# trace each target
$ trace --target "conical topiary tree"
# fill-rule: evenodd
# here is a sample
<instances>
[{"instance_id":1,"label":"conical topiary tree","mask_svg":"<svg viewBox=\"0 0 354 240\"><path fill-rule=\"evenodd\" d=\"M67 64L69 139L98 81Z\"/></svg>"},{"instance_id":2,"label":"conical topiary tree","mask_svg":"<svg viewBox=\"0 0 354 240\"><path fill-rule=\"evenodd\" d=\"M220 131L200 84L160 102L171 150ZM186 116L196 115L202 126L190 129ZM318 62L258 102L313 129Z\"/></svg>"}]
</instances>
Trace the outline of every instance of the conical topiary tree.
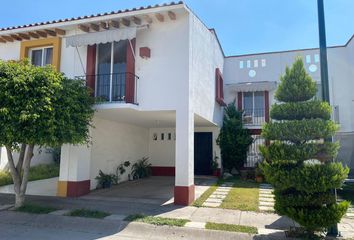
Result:
<instances>
[{"instance_id":1,"label":"conical topiary tree","mask_svg":"<svg viewBox=\"0 0 354 240\"><path fill-rule=\"evenodd\" d=\"M312 234L316 231L321 231L328 227L338 223L348 208L348 201L337 204L334 196L331 192L332 189L340 187L347 176L349 169L343 167L341 163L335 163L331 160L335 158L339 147L338 143L323 141L333 136L338 127L331 120L331 108L328 103L315 99L316 89L316 84L306 72L301 58L297 58L292 67L286 69L285 75L281 77L281 82L275 94L275 98L279 103L272 106L270 113L272 121L264 126L262 133L263 137L271 142L268 146L261 147L261 151L265 159L261 165L267 180L274 186L275 202L275 209L278 214L288 216L304 227L307 233Z\"/></svg>"}]
</instances>

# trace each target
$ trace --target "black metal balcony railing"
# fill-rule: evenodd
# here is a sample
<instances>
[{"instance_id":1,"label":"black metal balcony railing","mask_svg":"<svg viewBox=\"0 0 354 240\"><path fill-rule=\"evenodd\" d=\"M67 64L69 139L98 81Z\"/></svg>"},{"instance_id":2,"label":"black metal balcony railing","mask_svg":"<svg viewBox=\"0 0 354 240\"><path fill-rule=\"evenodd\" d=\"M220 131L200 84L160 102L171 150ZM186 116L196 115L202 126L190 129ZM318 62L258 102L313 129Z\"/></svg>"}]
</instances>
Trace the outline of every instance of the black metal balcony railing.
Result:
<instances>
[{"instance_id":1,"label":"black metal balcony railing","mask_svg":"<svg viewBox=\"0 0 354 240\"><path fill-rule=\"evenodd\" d=\"M102 74L81 76L76 78L84 80L87 82L94 80L95 84L95 96L99 102L118 102L138 104L137 101L137 80L140 78L133 73L125 72L123 73Z\"/></svg>"},{"instance_id":2,"label":"black metal balcony railing","mask_svg":"<svg viewBox=\"0 0 354 240\"><path fill-rule=\"evenodd\" d=\"M243 117L242 115L243 123L246 125L262 125L266 122L265 113L265 109L263 108L261 109L244 109L243 112Z\"/></svg>"}]
</instances>

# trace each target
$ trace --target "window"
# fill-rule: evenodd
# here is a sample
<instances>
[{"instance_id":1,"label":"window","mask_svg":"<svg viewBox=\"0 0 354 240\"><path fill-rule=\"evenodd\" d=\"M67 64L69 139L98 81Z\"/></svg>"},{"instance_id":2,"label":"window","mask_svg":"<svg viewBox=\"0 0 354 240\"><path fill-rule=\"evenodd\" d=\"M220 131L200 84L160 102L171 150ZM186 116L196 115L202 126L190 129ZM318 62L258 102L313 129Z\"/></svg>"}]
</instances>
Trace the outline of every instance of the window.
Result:
<instances>
[{"instance_id":1,"label":"window","mask_svg":"<svg viewBox=\"0 0 354 240\"><path fill-rule=\"evenodd\" d=\"M314 56L314 60L316 64L317 63L320 61L319 54L315 54Z\"/></svg>"},{"instance_id":2,"label":"window","mask_svg":"<svg viewBox=\"0 0 354 240\"><path fill-rule=\"evenodd\" d=\"M306 63L309 63L307 64L311 63L311 56L310 55L306 55Z\"/></svg>"},{"instance_id":3,"label":"window","mask_svg":"<svg viewBox=\"0 0 354 240\"><path fill-rule=\"evenodd\" d=\"M244 92L243 95L243 100L244 122L249 124L253 124L262 123L265 121L265 96L264 91L256 91L254 92Z\"/></svg>"},{"instance_id":4,"label":"window","mask_svg":"<svg viewBox=\"0 0 354 240\"><path fill-rule=\"evenodd\" d=\"M216 77L216 102L220 104L219 105L223 106L225 105L224 100L223 83L223 78L221 73L219 69L220 68L216 68L215 79Z\"/></svg>"},{"instance_id":5,"label":"window","mask_svg":"<svg viewBox=\"0 0 354 240\"><path fill-rule=\"evenodd\" d=\"M258 66L258 60L254 60L254 68L257 68Z\"/></svg>"},{"instance_id":6,"label":"window","mask_svg":"<svg viewBox=\"0 0 354 240\"><path fill-rule=\"evenodd\" d=\"M124 41L114 42L112 43L98 44L97 49L98 52L97 57L97 69L96 90L97 88L96 96L108 101L124 101L126 93L125 94L126 77L127 55L127 47L128 41L126 40Z\"/></svg>"},{"instance_id":7,"label":"window","mask_svg":"<svg viewBox=\"0 0 354 240\"><path fill-rule=\"evenodd\" d=\"M262 59L261 62L261 66L264 67L266 66L266 59Z\"/></svg>"},{"instance_id":8,"label":"window","mask_svg":"<svg viewBox=\"0 0 354 240\"><path fill-rule=\"evenodd\" d=\"M31 63L36 66L44 66L50 64L52 64L53 58L53 48L51 47L47 47L43 48L34 48L30 49L29 54L29 58L31 59Z\"/></svg>"},{"instance_id":9,"label":"window","mask_svg":"<svg viewBox=\"0 0 354 240\"><path fill-rule=\"evenodd\" d=\"M251 68L251 61L249 60L247 60L247 68Z\"/></svg>"},{"instance_id":10,"label":"window","mask_svg":"<svg viewBox=\"0 0 354 240\"><path fill-rule=\"evenodd\" d=\"M239 63L239 68L242 69L244 68L244 63L245 62L241 61Z\"/></svg>"}]
</instances>

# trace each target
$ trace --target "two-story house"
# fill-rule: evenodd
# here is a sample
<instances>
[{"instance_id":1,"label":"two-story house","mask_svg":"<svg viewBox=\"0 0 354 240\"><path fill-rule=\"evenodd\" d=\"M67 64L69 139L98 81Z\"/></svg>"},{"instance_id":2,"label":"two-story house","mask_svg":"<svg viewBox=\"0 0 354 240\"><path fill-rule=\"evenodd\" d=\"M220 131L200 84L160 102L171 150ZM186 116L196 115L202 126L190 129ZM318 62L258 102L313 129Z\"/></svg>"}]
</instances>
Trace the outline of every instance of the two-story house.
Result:
<instances>
[{"instance_id":1,"label":"two-story house","mask_svg":"<svg viewBox=\"0 0 354 240\"><path fill-rule=\"evenodd\" d=\"M107 173L113 173L118 165L126 160L132 163L145 156L149 157L153 175L175 176L175 204L190 204L194 199L194 174L203 175L211 174L211 162L216 155L221 156L216 141L222 120L222 74L224 62L224 56L214 31L209 29L181 2L114 12L4 29L0 30L0 58L4 60L18 60L27 57L36 65L52 64L60 71L72 78L85 79L100 103L95 106L96 110L91 131L92 146L63 146L62 151L58 189L59 196L79 197L97 186L95 178L100 170Z\"/></svg>"},{"instance_id":2,"label":"two-story house","mask_svg":"<svg viewBox=\"0 0 354 240\"><path fill-rule=\"evenodd\" d=\"M222 122L224 104L235 100L239 109L244 111L244 122L246 127L250 128L255 140L250 149L246 167L252 167L261 160L257 146L265 142L260 136L262 124L270 120L269 109L274 102L274 92L286 65L291 65L297 55L303 56L309 73L320 84L318 49L301 50L225 57L214 30L210 29L183 3L179 2L67 19L0 29L0 60L19 60L28 57L33 64L40 66L51 64L71 78L83 79L92 90L94 96L101 100L95 106L96 111L93 121L95 127L91 129L92 144L80 146L66 145L62 147L58 191L59 196L77 197L86 194L97 186L95 178L100 170L106 173L114 173L117 166L125 161L135 162L146 155L152 165L152 174L156 176L175 176L174 203L186 205L193 201L195 194L194 175L212 175L212 160L217 158L221 169L220 150L216 142ZM336 137L341 140L342 148L340 158L353 168L354 112L354 98L351 92L353 88L354 44L352 39L344 46L329 48L329 59L332 105L336 107L334 117L342 126ZM127 180L129 175L125 174L121 180ZM1 154L1 162L6 157Z\"/></svg>"},{"instance_id":3,"label":"two-story house","mask_svg":"<svg viewBox=\"0 0 354 240\"><path fill-rule=\"evenodd\" d=\"M286 66L291 66L296 57L300 56L304 61L306 69L309 74L317 83L318 88L317 97L322 99L322 91L320 71L320 65L319 48L287 51L262 53L233 56L227 56L224 63L225 95L225 102L236 100L238 108L244 111L243 116L243 121L246 127L249 128L255 140L250 149L247 163L247 167L253 167L255 163L262 159L258 147L260 144L264 144L264 140L260 136L262 125L270 120L269 111L271 105L275 103L274 94L277 86L280 80L280 76L284 75ZM352 169L354 169L354 96L352 90L354 87L354 35L345 45L341 46L328 47L328 59L330 91L330 100L333 107L333 119L341 127L334 138L339 141L341 146L337 160L341 161Z\"/></svg>"}]
</instances>

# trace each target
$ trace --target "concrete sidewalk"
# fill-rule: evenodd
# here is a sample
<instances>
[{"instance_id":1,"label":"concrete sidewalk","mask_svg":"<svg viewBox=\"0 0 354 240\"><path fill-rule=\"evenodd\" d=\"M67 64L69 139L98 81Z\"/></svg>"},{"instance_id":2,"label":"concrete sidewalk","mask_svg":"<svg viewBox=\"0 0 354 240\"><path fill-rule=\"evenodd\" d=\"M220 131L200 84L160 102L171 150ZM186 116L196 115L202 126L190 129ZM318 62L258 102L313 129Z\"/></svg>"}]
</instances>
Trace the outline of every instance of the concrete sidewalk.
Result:
<instances>
[{"instance_id":1,"label":"concrete sidewalk","mask_svg":"<svg viewBox=\"0 0 354 240\"><path fill-rule=\"evenodd\" d=\"M187 219L197 224L203 225L207 222L221 223L242 225L258 227L259 232L267 232L269 236L278 231L275 230L285 230L292 226L296 226L293 221L285 217L280 216L276 214L268 213L249 212L216 208L199 208L191 206L184 207L180 206L176 206L172 204L160 206L155 204L143 203L135 203L124 201L103 200L81 199L74 199L53 197L27 196L28 202L34 203L46 206L51 206L62 209L71 209L86 208L94 210L98 210L108 212L119 217L114 216L109 219L114 220L121 221L113 226L119 227L122 219L126 216L138 213L148 215L183 219ZM354 237L354 219L344 218L339 226L339 230L347 237ZM0 194L0 204L6 204L13 203L13 195ZM207 231L204 229L196 229L199 231ZM44 220L46 217L40 217ZM90 221L92 219L83 219ZM107 225L110 226L112 221ZM63 216L56 216L61 217L68 218ZM5 212L0 212L2 215ZM106 222L108 220L101 220ZM74 228L73 231L78 229ZM0 216L0 219L4 218ZM71 220L65 220L70 222Z\"/></svg>"}]
</instances>

